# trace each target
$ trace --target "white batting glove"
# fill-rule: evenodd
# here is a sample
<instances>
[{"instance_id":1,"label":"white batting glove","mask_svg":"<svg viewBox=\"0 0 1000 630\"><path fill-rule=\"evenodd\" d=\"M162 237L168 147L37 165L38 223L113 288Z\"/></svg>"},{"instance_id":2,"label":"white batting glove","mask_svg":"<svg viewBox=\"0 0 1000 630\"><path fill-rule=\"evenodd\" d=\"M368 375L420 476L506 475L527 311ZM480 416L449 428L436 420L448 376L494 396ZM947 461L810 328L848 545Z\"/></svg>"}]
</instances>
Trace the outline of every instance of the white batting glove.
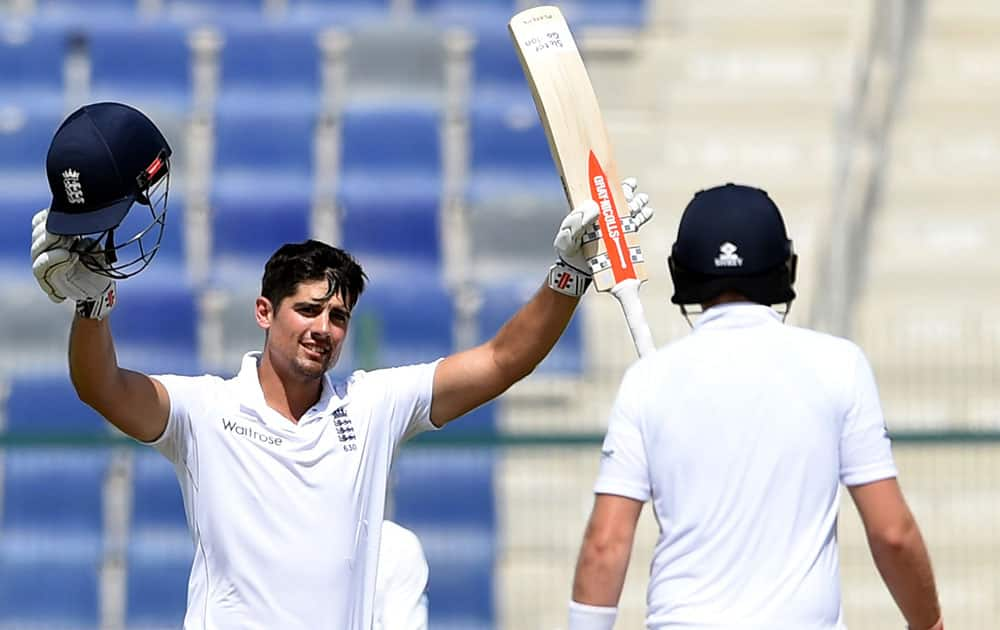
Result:
<instances>
[{"instance_id":1,"label":"white batting glove","mask_svg":"<svg viewBox=\"0 0 1000 630\"><path fill-rule=\"evenodd\" d=\"M646 193L637 193L638 188L637 179L633 177L627 177L623 182L622 186L625 199L630 209L631 218L637 230L648 221L653 218L655 210L648 205L649 197Z\"/></svg>"},{"instance_id":2,"label":"white batting glove","mask_svg":"<svg viewBox=\"0 0 1000 630\"><path fill-rule=\"evenodd\" d=\"M582 296L589 286L592 278L591 266L582 253L582 245L600 238L600 231L596 221L600 212L598 205L592 201L588 201L568 214L561 223L553 244L559 259L549 270L548 285L557 292L576 297ZM623 193L630 210L630 219L622 222L626 232L636 231L654 215L654 210L648 204L648 196L644 193L637 193L637 179L630 177L624 180L622 184Z\"/></svg>"},{"instance_id":3,"label":"white batting glove","mask_svg":"<svg viewBox=\"0 0 1000 630\"><path fill-rule=\"evenodd\" d=\"M77 243L79 237L57 236L47 231L45 226L48 212L47 208L35 214L32 221L32 239L31 252L33 273L39 285L52 302L59 303L68 298L76 301L78 313L83 317L102 320L113 308L116 302L115 281L87 268L79 259L80 255L73 250L73 245Z\"/></svg>"}]
</instances>

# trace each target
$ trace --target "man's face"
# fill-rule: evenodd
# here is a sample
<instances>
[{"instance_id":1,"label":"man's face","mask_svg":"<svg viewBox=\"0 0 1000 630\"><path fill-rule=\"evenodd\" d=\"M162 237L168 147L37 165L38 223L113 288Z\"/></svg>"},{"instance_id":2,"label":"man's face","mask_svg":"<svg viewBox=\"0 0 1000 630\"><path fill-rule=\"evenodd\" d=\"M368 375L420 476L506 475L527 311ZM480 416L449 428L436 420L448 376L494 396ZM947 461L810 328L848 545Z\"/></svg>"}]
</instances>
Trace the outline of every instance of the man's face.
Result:
<instances>
[{"instance_id":1,"label":"man's face","mask_svg":"<svg viewBox=\"0 0 1000 630\"><path fill-rule=\"evenodd\" d=\"M260 297L257 301L257 322L268 331L265 350L275 362L280 362L290 376L306 379L319 378L338 361L347 332L351 313L339 294L323 299L329 288L328 282L324 279L301 283L294 294L281 301L276 310L266 298Z\"/></svg>"}]
</instances>

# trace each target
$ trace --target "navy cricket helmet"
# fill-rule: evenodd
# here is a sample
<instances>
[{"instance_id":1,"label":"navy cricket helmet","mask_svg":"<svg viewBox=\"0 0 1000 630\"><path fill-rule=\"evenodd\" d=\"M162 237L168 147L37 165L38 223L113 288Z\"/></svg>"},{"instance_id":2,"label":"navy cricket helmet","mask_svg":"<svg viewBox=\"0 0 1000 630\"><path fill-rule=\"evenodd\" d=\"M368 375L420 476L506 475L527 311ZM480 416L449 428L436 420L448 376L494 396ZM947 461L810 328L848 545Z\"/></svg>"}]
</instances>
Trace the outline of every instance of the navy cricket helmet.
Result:
<instances>
[{"instance_id":1,"label":"navy cricket helmet","mask_svg":"<svg viewBox=\"0 0 1000 630\"><path fill-rule=\"evenodd\" d=\"M53 196L45 229L57 235L86 237L75 242L74 249L83 255L79 258L93 271L112 278L121 279L134 275L146 267L160 247L165 223L169 180L171 148L152 121L137 109L120 103L103 102L83 106L69 115L55 132L46 159L47 178ZM136 203L149 211L136 214L123 226L126 217ZM116 239L116 231L125 231L125 235Z\"/></svg>"},{"instance_id":2,"label":"navy cricket helmet","mask_svg":"<svg viewBox=\"0 0 1000 630\"><path fill-rule=\"evenodd\" d=\"M764 190L730 183L698 192L685 208L668 263L675 290L671 301L682 306L690 304L703 304L726 292L738 292L754 302L769 305L791 302L795 297L794 285L797 260L779 209Z\"/></svg>"}]
</instances>

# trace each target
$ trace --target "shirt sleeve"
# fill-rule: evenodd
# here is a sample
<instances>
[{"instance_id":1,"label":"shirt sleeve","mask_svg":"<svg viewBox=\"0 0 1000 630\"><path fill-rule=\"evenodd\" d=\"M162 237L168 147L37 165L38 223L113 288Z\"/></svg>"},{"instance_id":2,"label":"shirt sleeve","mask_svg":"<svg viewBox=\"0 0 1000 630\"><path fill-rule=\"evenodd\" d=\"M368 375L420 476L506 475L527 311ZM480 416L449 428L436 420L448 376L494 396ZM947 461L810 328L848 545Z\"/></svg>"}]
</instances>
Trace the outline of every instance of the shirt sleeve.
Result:
<instances>
[{"instance_id":1,"label":"shirt sleeve","mask_svg":"<svg viewBox=\"0 0 1000 630\"><path fill-rule=\"evenodd\" d=\"M430 419L434 375L440 360L433 362L379 370L370 374L374 375L373 384L381 389L379 398L383 401L383 412L387 413L394 443L398 445L422 432L436 429Z\"/></svg>"},{"instance_id":2,"label":"shirt sleeve","mask_svg":"<svg viewBox=\"0 0 1000 630\"><path fill-rule=\"evenodd\" d=\"M173 375L156 375L151 377L160 382L168 392L170 411L164 432L153 441L142 443L153 447L174 464L181 464L186 461L192 437L192 418L195 409L202 398L200 392L207 377L189 377Z\"/></svg>"},{"instance_id":3,"label":"shirt sleeve","mask_svg":"<svg viewBox=\"0 0 1000 630\"><path fill-rule=\"evenodd\" d=\"M617 495L645 502L651 498L651 492L646 455L642 436L640 407L643 396L640 374L633 365L624 376L610 414L608 430L601 449L601 462L598 478L594 488L595 493Z\"/></svg>"},{"instance_id":4,"label":"shirt sleeve","mask_svg":"<svg viewBox=\"0 0 1000 630\"><path fill-rule=\"evenodd\" d=\"M859 485L897 476L897 471L891 452L891 445L871 367L860 349L855 348L855 358L853 387L849 394L849 405L843 424L840 443L840 479L845 486Z\"/></svg>"}]
</instances>

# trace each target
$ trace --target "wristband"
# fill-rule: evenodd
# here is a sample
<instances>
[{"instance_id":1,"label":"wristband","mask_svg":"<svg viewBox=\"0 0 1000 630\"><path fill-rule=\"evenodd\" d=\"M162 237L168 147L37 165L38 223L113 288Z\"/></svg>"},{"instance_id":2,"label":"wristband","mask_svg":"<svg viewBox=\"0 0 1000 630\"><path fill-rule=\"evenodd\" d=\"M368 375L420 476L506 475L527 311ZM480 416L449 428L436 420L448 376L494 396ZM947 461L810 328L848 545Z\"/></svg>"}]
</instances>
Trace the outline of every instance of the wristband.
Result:
<instances>
[{"instance_id":1,"label":"wristband","mask_svg":"<svg viewBox=\"0 0 1000 630\"><path fill-rule=\"evenodd\" d=\"M550 267L547 279L547 283L550 288L559 293L573 297L580 297L586 292L592 281L592 277L568 265L560 260Z\"/></svg>"},{"instance_id":2,"label":"wristband","mask_svg":"<svg viewBox=\"0 0 1000 630\"><path fill-rule=\"evenodd\" d=\"M76 312L80 317L89 319L102 320L112 311L116 303L116 282L110 281L108 285L98 297L76 301Z\"/></svg>"},{"instance_id":3,"label":"wristband","mask_svg":"<svg viewBox=\"0 0 1000 630\"><path fill-rule=\"evenodd\" d=\"M571 600L569 604L569 621L568 630L612 630L616 620L618 609L614 607L594 606L579 603Z\"/></svg>"}]
</instances>

